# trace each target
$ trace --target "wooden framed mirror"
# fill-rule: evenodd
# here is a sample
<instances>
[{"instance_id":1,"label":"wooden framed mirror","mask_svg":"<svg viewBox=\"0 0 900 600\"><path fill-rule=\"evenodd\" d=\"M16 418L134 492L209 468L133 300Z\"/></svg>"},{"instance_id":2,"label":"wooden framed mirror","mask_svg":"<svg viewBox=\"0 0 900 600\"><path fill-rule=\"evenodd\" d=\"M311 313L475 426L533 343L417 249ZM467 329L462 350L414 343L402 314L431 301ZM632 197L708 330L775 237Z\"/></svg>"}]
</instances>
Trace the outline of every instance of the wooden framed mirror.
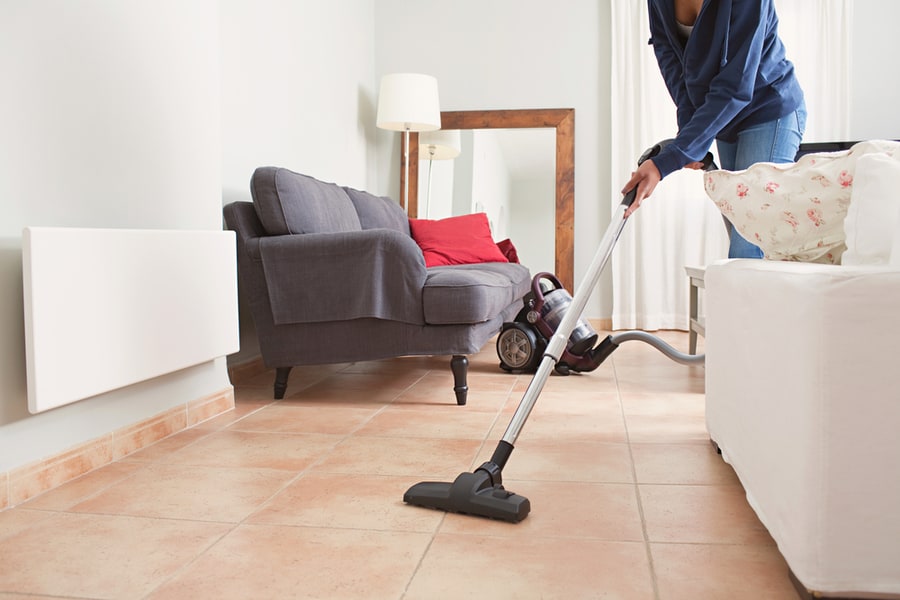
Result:
<instances>
[{"instance_id":1,"label":"wooden framed mirror","mask_svg":"<svg viewBox=\"0 0 900 600\"><path fill-rule=\"evenodd\" d=\"M573 291L574 269L574 109L515 109L511 110L445 111L441 113L442 130L462 129L509 129L550 128L555 129L555 274L566 289ZM411 131L409 145L409 186L408 211L410 216L415 217L419 215L418 191L419 187L419 172L418 134ZM404 189L405 181L401 159L400 189ZM401 140L401 157L406 150Z\"/></svg>"}]
</instances>

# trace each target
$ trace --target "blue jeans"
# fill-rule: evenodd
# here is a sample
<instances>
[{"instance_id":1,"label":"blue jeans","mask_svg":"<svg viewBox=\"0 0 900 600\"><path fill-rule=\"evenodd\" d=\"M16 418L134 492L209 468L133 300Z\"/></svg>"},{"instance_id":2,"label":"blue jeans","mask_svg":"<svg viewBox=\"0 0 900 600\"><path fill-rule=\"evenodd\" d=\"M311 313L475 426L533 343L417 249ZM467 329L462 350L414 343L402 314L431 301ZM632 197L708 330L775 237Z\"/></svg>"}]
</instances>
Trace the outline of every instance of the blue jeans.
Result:
<instances>
[{"instance_id":1,"label":"blue jeans","mask_svg":"<svg viewBox=\"0 0 900 600\"><path fill-rule=\"evenodd\" d=\"M807 113L805 105L801 105L797 110L777 120L747 128L740 132L736 142L725 142L717 140L717 149L721 168L730 171L743 170L758 162L793 163L805 129ZM729 258L763 258L763 252L759 247L747 241L736 231L731 223L726 218L725 222L729 237Z\"/></svg>"}]
</instances>

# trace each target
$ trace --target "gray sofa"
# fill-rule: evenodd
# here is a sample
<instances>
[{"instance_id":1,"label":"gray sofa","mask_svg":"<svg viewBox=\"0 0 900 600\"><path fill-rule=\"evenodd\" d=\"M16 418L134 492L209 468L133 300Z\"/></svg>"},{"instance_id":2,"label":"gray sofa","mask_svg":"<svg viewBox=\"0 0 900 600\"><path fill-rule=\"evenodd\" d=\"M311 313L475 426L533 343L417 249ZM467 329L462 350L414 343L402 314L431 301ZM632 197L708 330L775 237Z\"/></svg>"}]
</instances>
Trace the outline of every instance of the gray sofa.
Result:
<instances>
[{"instance_id":1,"label":"gray sofa","mask_svg":"<svg viewBox=\"0 0 900 600\"><path fill-rule=\"evenodd\" d=\"M531 281L528 269L519 264L498 262L426 268L422 251L410 235L409 222L403 210L390 199L325 182L278 167L260 167L251 178L252 202L236 202L223 207L226 227L236 232L241 299L247 302L256 327L263 363L276 371L275 398L283 398L292 366L363 361L410 355L450 355L457 403L466 403L468 354L477 353L496 332L519 311Z\"/></svg>"}]
</instances>

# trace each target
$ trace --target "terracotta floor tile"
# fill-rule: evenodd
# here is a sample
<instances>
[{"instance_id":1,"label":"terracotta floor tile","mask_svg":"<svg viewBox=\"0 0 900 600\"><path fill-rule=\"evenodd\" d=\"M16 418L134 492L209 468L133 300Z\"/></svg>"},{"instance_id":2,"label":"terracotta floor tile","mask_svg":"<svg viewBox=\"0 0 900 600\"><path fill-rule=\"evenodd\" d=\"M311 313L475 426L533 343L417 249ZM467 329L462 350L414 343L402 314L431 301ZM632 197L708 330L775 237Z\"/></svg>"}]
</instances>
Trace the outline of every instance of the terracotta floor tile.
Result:
<instances>
[{"instance_id":1,"label":"terracotta floor tile","mask_svg":"<svg viewBox=\"0 0 900 600\"><path fill-rule=\"evenodd\" d=\"M481 442L476 440L391 438L355 436L340 443L329 456L315 466L311 471L352 475L389 475L418 477L440 481L468 469L480 448Z\"/></svg>"},{"instance_id":2,"label":"terracotta floor tile","mask_svg":"<svg viewBox=\"0 0 900 600\"><path fill-rule=\"evenodd\" d=\"M288 389L295 392L327 377L345 368L347 364L336 364L334 365L321 365L299 366L293 367L290 373L288 383ZM275 376L275 369L269 369L256 376L239 382L239 388L265 388L271 398Z\"/></svg>"},{"instance_id":3,"label":"terracotta floor tile","mask_svg":"<svg viewBox=\"0 0 900 600\"><path fill-rule=\"evenodd\" d=\"M604 363L591 372L573 373L567 376L563 376L553 372L545 383L543 389L549 392L588 391L603 393L615 392L617 388L614 371L608 363ZM513 387L513 392L520 397L527 389L534 378L534 374L519 374L516 382Z\"/></svg>"},{"instance_id":4,"label":"terracotta floor tile","mask_svg":"<svg viewBox=\"0 0 900 600\"><path fill-rule=\"evenodd\" d=\"M537 441L525 438L517 443L503 471L504 478L517 480L540 481L572 481L602 483L634 483L632 463L628 445L623 443L612 443L592 441ZM490 459L501 438L496 439L485 445L475 462L477 466Z\"/></svg>"},{"instance_id":5,"label":"terracotta floor tile","mask_svg":"<svg viewBox=\"0 0 900 600\"><path fill-rule=\"evenodd\" d=\"M320 434L291 434L233 431L228 430L214 433L168 456L165 460L183 465L218 467L224 466L263 469L279 469L298 472L308 467L331 451L343 436Z\"/></svg>"},{"instance_id":6,"label":"terracotta floor tile","mask_svg":"<svg viewBox=\"0 0 900 600\"><path fill-rule=\"evenodd\" d=\"M234 409L200 423L196 427L196 429L209 430L220 430L274 402L271 398L254 401L245 401L238 403L236 402Z\"/></svg>"},{"instance_id":7,"label":"terracotta floor tile","mask_svg":"<svg viewBox=\"0 0 900 600\"><path fill-rule=\"evenodd\" d=\"M338 474L318 473L306 473L267 503L255 514L248 519L250 523L355 529L369 529L385 531L404 531L434 533L444 514L437 511L425 511L403 503L403 494L409 487L418 482L418 478L390 476L356 475L352 477Z\"/></svg>"},{"instance_id":8,"label":"terracotta floor tile","mask_svg":"<svg viewBox=\"0 0 900 600\"><path fill-rule=\"evenodd\" d=\"M468 385L471 390L477 390L487 392L495 392L510 393L512 390L517 380L517 376L509 373L499 368L499 363L493 362L489 365L484 365L478 364L470 365L467 380Z\"/></svg>"},{"instance_id":9,"label":"terracotta floor tile","mask_svg":"<svg viewBox=\"0 0 900 600\"><path fill-rule=\"evenodd\" d=\"M708 444L709 436L706 430L704 396L700 394L672 392L663 394L631 393L623 392L621 400L627 426L629 439L633 443L689 443Z\"/></svg>"},{"instance_id":10,"label":"terracotta floor tile","mask_svg":"<svg viewBox=\"0 0 900 600\"><path fill-rule=\"evenodd\" d=\"M22 505L24 508L51 510L65 510L77 503L107 488L131 477L146 466L132 462L116 462L91 472L49 491Z\"/></svg>"},{"instance_id":11,"label":"terracotta floor tile","mask_svg":"<svg viewBox=\"0 0 900 600\"><path fill-rule=\"evenodd\" d=\"M356 371L344 369L315 384L306 389L313 392L316 387L326 386L333 390L345 390L349 392L366 392L374 390L400 392L414 385L430 372L426 370L414 369L397 369L362 371Z\"/></svg>"},{"instance_id":12,"label":"terracotta floor tile","mask_svg":"<svg viewBox=\"0 0 900 600\"><path fill-rule=\"evenodd\" d=\"M573 545L570 540L524 536L513 543L497 537L440 533L436 536L406 593L403 600L431 600L437 598L542 598L546 599L617 598L632 600L652 600L654 596L650 577L647 553L643 544L586 540Z\"/></svg>"},{"instance_id":13,"label":"terracotta floor tile","mask_svg":"<svg viewBox=\"0 0 900 600\"><path fill-rule=\"evenodd\" d=\"M68 513L59 513L0 543L0 589L66 597L103 599L140 598L171 577L206 550L232 526L223 524L113 516L83 515Z\"/></svg>"},{"instance_id":14,"label":"terracotta floor tile","mask_svg":"<svg viewBox=\"0 0 900 600\"><path fill-rule=\"evenodd\" d=\"M421 374L433 370L440 370L444 368L449 368L450 357L444 356L410 356L398 358L356 362L344 365L339 371L345 373L410 373L415 371Z\"/></svg>"},{"instance_id":15,"label":"terracotta floor tile","mask_svg":"<svg viewBox=\"0 0 900 600\"><path fill-rule=\"evenodd\" d=\"M627 342L593 372L549 377L502 473L506 489L529 498L532 512L518 525L405 505L403 493L418 481L450 481L490 459L533 377L501 371L493 340L469 358L468 405L456 406L449 357L427 356L293 368L285 400L272 399L273 370L268 370L234 387L234 409L38 496L22 506L0 511L0 598L223 598L373 598L392 600L460 598L600 598L632 600L796 599L783 558L748 504L734 472L711 448L705 426L704 369L677 365L646 344ZM658 332L677 349L687 349L686 332Z\"/></svg>"},{"instance_id":16,"label":"terracotta floor tile","mask_svg":"<svg viewBox=\"0 0 900 600\"><path fill-rule=\"evenodd\" d=\"M711 444L681 444L632 443L631 448L638 483L677 484L706 484L731 485L740 483L731 467L717 453Z\"/></svg>"},{"instance_id":17,"label":"terracotta floor tile","mask_svg":"<svg viewBox=\"0 0 900 600\"><path fill-rule=\"evenodd\" d=\"M516 538L517 543L526 538L551 537L586 538L616 541L643 541L641 519L638 511L635 488L631 485L566 482L543 482L519 481L504 479L504 487L508 490L528 498L531 505L531 511L526 519L516 524L457 514L449 514L441 525L440 533L460 533Z\"/></svg>"},{"instance_id":18,"label":"terracotta floor tile","mask_svg":"<svg viewBox=\"0 0 900 600\"><path fill-rule=\"evenodd\" d=\"M287 484L295 476L291 472L271 469L263 470L228 468L194 467L175 465L156 464L148 466L120 484L112 486L89 499L70 508L72 512L127 515L133 516L238 523Z\"/></svg>"},{"instance_id":19,"label":"terracotta floor tile","mask_svg":"<svg viewBox=\"0 0 900 600\"><path fill-rule=\"evenodd\" d=\"M626 416L636 415L647 416L681 417L679 416L704 417L705 413L705 397L702 393L680 392L673 390L665 393L649 393L621 392L621 399L622 409Z\"/></svg>"},{"instance_id":20,"label":"terracotta floor tile","mask_svg":"<svg viewBox=\"0 0 900 600\"><path fill-rule=\"evenodd\" d=\"M335 599L355 599L360 598L399 599L431 539L429 534L301 527L279 527L263 525L243 525L232 532L148 599L193 598L214 598L218 600L258 598Z\"/></svg>"},{"instance_id":21,"label":"terracotta floor tile","mask_svg":"<svg viewBox=\"0 0 900 600\"><path fill-rule=\"evenodd\" d=\"M362 436L392 437L441 438L484 440L496 420L496 415L489 412L471 411L458 406L416 408L392 406L381 411L359 429L357 433Z\"/></svg>"},{"instance_id":22,"label":"terracotta floor tile","mask_svg":"<svg viewBox=\"0 0 900 600\"><path fill-rule=\"evenodd\" d=\"M418 386L414 386L408 390L402 393L393 400L391 406L401 408L457 407L458 410L469 412L481 412L496 413L500 411L507 402L510 394L506 392L494 392L470 388L467 394L467 403L463 406L459 406L456 401L454 392L449 388L444 388L425 390L419 390Z\"/></svg>"},{"instance_id":23,"label":"terracotta floor tile","mask_svg":"<svg viewBox=\"0 0 900 600\"><path fill-rule=\"evenodd\" d=\"M123 458L121 462L153 462L166 460L172 453L177 452L187 447L201 439L208 437L214 430L206 429L200 426L194 428L185 430L159 441L148 447Z\"/></svg>"},{"instance_id":24,"label":"terracotta floor tile","mask_svg":"<svg viewBox=\"0 0 900 600\"><path fill-rule=\"evenodd\" d=\"M743 488L739 485L638 485L648 537L651 542L667 542L721 544L774 544L771 538L747 502Z\"/></svg>"},{"instance_id":25,"label":"terracotta floor tile","mask_svg":"<svg viewBox=\"0 0 900 600\"><path fill-rule=\"evenodd\" d=\"M616 367L616 376L618 387L623 393L629 392L636 393L657 393L686 392L703 394L705 390L704 368L695 366L689 367L671 363L669 364L652 366L648 365L635 367L626 365Z\"/></svg>"},{"instance_id":26,"label":"terracotta floor tile","mask_svg":"<svg viewBox=\"0 0 900 600\"><path fill-rule=\"evenodd\" d=\"M276 402L280 404L294 404L312 406L329 406L334 405L346 407L358 407L363 408L380 407L391 403L403 391L395 389L384 389L376 387L368 388L356 388L333 386L330 378L298 391L292 391L289 387L284 399Z\"/></svg>"},{"instance_id":27,"label":"terracotta floor tile","mask_svg":"<svg viewBox=\"0 0 900 600\"><path fill-rule=\"evenodd\" d=\"M451 406L457 404L454 389L454 379L448 365L446 372L442 370L428 372L411 385L399 392L394 401L419 402L426 402L432 404L439 404ZM471 391L473 386L469 385Z\"/></svg>"},{"instance_id":28,"label":"terracotta floor tile","mask_svg":"<svg viewBox=\"0 0 900 600\"><path fill-rule=\"evenodd\" d=\"M726 598L730 600L797 600L799 597L788 577L788 567L774 546L763 545L651 544L655 572L661 600L696 600L702 598Z\"/></svg>"},{"instance_id":29,"label":"terracotta floor tile","mask_svg":"<svg viewBox=\"0 0 900 600\"><path fill-rule=\"evenodd\" d=\"M561 414L575 418L588 417L594 414L615 417L621 420L622 416L622 409L618 394L614 391L598 391L582 388L566 390L560 390L545 388L538 397L535 406L535 410L545 414ZM523 395L512 395L505 406L504 412L511 416L523 399Z\"/></svg>"},{"instance_id":30,"label":"terracotta floor tile","mask_svg":"<svg viewBox=\"0 0 900 600\"><path fill-rule=\"evenodd\" d=\"M5 543L4 539L10 537L23 531L50 517L51 513L23 508L13 508L0 512L0 548Z\"/></svg>"},{"instance_id":31,"label":"terracotta floor tile","mask_svg":"<svg viewBox=\"0 0 900 600\"><path fill-rule=\"evenodd\" d=\"M626 442L626 432L624 420L619 410L612 407L604 407L598 402L593 407L583 403L582 408L576 408L560 403L554 406L552 397L539 398L520 433L520 440L539 441L595 441L622 443ZM514 412L505 410L489 435L489 440L501 439L509 425Z\"/></svg>"},{"instance_id":32,"label":"terracotta floor tile","mask_svg":"<svg viewBox=\"0 0 900 600\"><path fill-rule=\"evenodd\" d=\"M707 446L709 445L709 438L704 417L692 416L673 416L632 415L626 417L629 441L633 443L660 443L669 444L690 443Z\"/></svg>"},{"instance_id":33,"label":"terracotta floor tile","mask_svg":"<svg viewBox=\"0 0 900 600\"><path fill-rule=\"evenodd\" d=\"M376 407L357 408L338 405L312 407L275 403L249 415L229 427L231 431L282 433L312 433L338 435L348 435L374 416L382 408Z\"/></svg>"}]
</instances>

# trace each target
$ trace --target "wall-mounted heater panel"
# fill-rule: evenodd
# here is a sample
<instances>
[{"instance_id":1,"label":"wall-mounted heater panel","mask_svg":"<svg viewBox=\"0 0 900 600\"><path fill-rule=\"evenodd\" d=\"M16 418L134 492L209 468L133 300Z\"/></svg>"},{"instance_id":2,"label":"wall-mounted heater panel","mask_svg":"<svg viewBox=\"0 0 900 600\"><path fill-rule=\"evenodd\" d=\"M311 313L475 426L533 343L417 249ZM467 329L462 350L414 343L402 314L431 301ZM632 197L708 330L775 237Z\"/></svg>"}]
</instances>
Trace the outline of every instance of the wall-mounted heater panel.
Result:
<instances>
[{"instance_id":1,"label":"wall-mounted heater panel","mask_svg":"<svg viewBox=\"0 0 900 600\"><path fill-rule=\"evenodd\" d=\"M211 360L239 350L235 242L233 232L29 227L23 231L23 270L28 408L34 414Z\"/></svg>"}]
</instances>

